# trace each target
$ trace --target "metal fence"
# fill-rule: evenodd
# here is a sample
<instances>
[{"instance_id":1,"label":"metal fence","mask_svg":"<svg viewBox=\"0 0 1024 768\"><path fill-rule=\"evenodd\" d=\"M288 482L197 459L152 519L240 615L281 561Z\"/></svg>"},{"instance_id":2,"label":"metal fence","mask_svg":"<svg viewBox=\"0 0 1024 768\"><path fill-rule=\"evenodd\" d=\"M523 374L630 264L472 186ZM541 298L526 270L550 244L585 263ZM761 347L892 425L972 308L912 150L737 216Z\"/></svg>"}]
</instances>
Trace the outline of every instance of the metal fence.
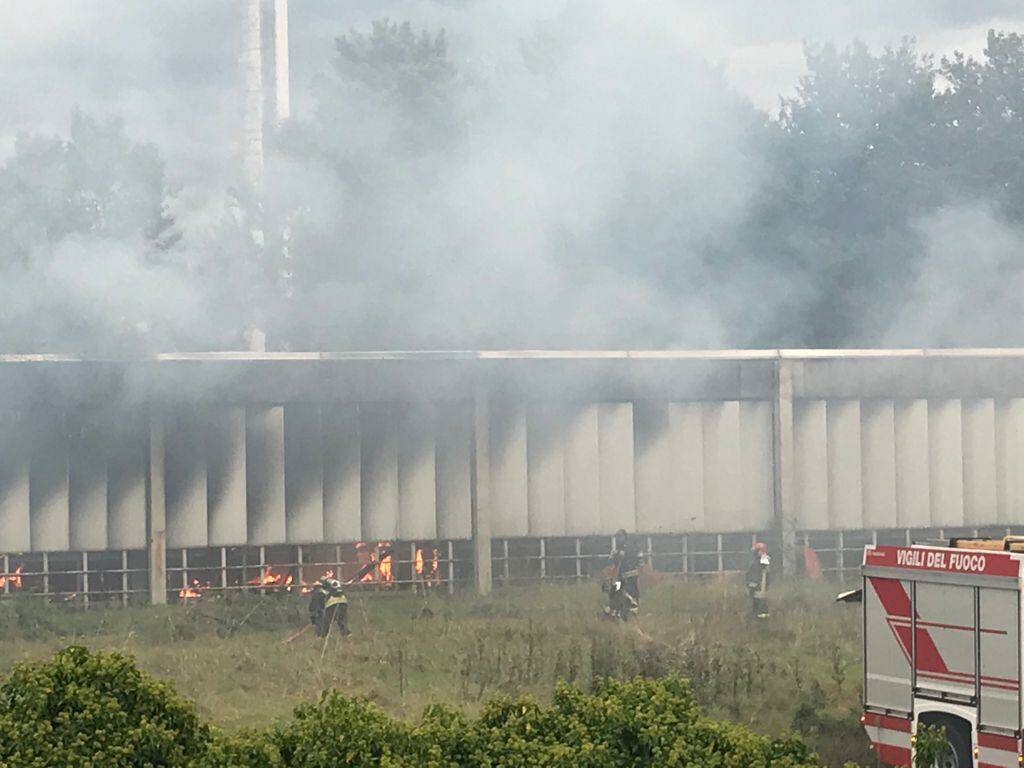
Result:
<instances>
[{"instance_id":1,"label":"metal fence","mask_svg":"<svg viewBox=\"0 0 1024 768\"><path fill-rule=\"evenodd\" d=\"M473 545L467 540L362 543L171 549L166 552L168 601L182 602L238 592L303 594L322 576L332 576L344 582L353 579L362 568L367 572L351 588L371 591L438 590L449 594L473 584ZM0 598L26 594L76 605L145 603L149 596L148 554L145 550L0 554ZM582 581L600 578L609 561L612 537L523 538L496 539L492 543L492 570L497 587L538 580ZM773 555L779 554L780 542L770 531L715 534L641 534L633 536L653 572L687 579L742 572L748 567L752 545L762 540ZM857 530L853 531L806 531L798 533L798 578L811 576L809 569L819 570L823 577L841 582L856 578L867 544L907 544L964 536L1002 537L1012 530L992 527Z\"/></svg>"}]
</instances>

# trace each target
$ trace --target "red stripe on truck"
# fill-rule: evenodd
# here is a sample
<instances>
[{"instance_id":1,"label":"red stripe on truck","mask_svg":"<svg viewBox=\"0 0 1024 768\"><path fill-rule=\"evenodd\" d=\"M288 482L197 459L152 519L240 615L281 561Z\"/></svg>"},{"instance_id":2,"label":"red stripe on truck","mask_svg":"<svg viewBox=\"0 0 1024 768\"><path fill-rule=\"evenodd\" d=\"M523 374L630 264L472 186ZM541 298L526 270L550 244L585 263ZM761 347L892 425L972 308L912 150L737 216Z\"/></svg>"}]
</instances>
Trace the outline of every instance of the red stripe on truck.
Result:
<instances>
[{"instance_id":1,"label":"red stripe on truck","mask_svg":"<svg viewBox=\"0 0 1024 768\"><path fill-rule=\"evenodd\" d=\"M863 721L864 725L883 728L889 730L910 733L911 729L911 720L903 718L871 712L865 712Z\"/></svg>"},{"instance_id":2,"label":"red stripe on truck","mask_svg":"<svg viewBox=\"0 0 1024 768\"><path fill-rule=\"evenodd\" d=\"M886 613L888 622L908 662L911 657L911 625L896 620L910 620L910 597L899 580L886 578L870 577L868 578ZM917 670L945 674L950 672L932 638L925 628L917 627L916 636Z\"/></svg>"},{"instance_id":3,"label":"red stripe on truck","mask_svg":"<svg viewBox=\"0 0 1024 768\"><path fill-rule=\"evenodd\" d=\"M982 731L978 733L978 742L979 746L1017 753L1018 749L1018 743L1015 737L992 733Z\"/></svg>"},{"instance_id":4,"label":"red stripe on truck","mask_svg":"<svg viewBox=\"0 0 1024 768\"><path fill-rule=\"evenodd\" d=\"M911 751L909 747L897 747L879 743L874 745L876 753L881 761L891 766L905 766L910 765L911 759Z\"/></svg>"}]
</instances>

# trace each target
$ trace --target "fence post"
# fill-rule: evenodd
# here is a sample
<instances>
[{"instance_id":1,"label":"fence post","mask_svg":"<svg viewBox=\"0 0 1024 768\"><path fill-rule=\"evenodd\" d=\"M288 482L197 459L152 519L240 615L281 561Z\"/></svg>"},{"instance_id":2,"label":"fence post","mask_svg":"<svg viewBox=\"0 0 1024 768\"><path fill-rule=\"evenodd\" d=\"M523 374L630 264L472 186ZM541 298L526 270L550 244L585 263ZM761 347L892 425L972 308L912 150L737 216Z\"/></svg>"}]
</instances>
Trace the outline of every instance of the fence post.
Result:
<instances>
[{"instance_id":1,"label":"fence post","mask_svg":"<svg viewBox=\"0 0 1024 768\"><path fill-rule=\"evenodd\" d=\"M147 501L149 541L149 581L150 603L156 605L167 604L166 557L165 461L164 440L164 425L161 411L151 406L149 422L149 460L147 489L148 493Z\"/></svg>"},{"instance_id":2,"label":"fence post","mask_svg":"<svg viewBox=\"0 0 1024 768\"><path fill-rule=\"evenodd\" d=\"M489 431L490 418L488 396L483 387L477 387L474 398L474 444L473 448L471 514L475 586L478 595L484 596L490 594L492 587L492 541L490 480Z\"/></svg>"}]
</instances>

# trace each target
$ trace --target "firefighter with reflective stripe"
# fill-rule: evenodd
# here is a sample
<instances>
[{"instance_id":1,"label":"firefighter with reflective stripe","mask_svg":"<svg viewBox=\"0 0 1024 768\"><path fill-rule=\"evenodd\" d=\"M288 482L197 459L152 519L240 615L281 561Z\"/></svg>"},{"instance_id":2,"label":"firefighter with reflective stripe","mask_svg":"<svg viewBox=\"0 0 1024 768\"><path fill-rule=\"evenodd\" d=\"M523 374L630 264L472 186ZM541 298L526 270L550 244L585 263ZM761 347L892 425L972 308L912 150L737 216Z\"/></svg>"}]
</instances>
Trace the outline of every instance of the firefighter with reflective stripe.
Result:
<instances>
[{"instance_id":1,"label":"firefighter with reflective stripe","mask_svg":"<svg viewBox=\"0 0 1024 768\"><path fill-rule=\"evenodd\" d=\"M769 583L770 558L765 544L761 542L756 542L751 549L752 559L746 574L746 584L751 601L752 613L757 619L765 619L769 617L767 606L767 594Z\"/></svg>"},{"instance_id":2,"label":"firefighter with reflective stripe","mask_svg":"<svg viewBox=\"0 0 1024 768\"><path fill-rule=\"evenodd\" d=\"M347 625L347 597L344 592L341 583L336 579L324 577L318 581L312 595L309 607L310 623L316 627L316 633L318 637L326 637L330 631L332 624L337 624L338 630L344 636L351 634Z\"/></svg>"},{"instance_id":3,"label":"firefighter with reflective stripe","mask_svg":"<svg viewBox=\"0 0 1024 768\"><path fill-rule=\"evenodd\" d=\"M606 609L606 613L627 620L631 616L638 616L640 599L639 582L639 570L642 559L642 555L631 543L625 530L620 528L613 539L610 557L613 568L613 572L609 589L609 605Z\"/></svg>"}]
</instances>

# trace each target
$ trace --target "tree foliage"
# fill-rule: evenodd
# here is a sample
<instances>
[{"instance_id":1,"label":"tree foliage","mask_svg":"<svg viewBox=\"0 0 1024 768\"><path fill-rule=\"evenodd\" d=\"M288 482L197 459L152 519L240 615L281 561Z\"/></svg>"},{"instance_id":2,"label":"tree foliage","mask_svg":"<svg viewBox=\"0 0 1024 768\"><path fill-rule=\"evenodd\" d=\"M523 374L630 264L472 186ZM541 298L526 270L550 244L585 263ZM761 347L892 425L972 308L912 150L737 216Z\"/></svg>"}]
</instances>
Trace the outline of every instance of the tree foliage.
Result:
<instances>
[{"instance_id":1,"label":"tree foliage","mask_svg":"<svg viewBox=\"0 0 1024 768\"><path fill-rule=\"evenodd\" d=\"M134 143L127 135L123 123L115 118L102 123L76 110L72 115L68 139L23 134L18 137L13 157L0 169L0 266L25 265L45 259L47 250L65 237L76 235L113 239L141 235L152 249L167 249L180 238L166 209L170 191L165 177L163 161L154 145Z\"/></svg>"},{"instance_id":2,"label":"tree foliage","mask_svg":"<svg viewBox=\"0 0 1024 768\"><path fill-rule=\"evenodd\" d=\"M130 139L121 123L74 113L68 137L22 136L0 170L0 279L9 288L0 311L0 349L92 351L110 339L134 349L215 348L236 345L247 326L261 325L276 348L454 348L526 346L808 346L1024 344L1016 298L1024 224L1024 36L990 31L983 57L953 54L937 61L909 39L877 52L860 43L807 45L806 72L772 117L731 93L723 71L681 53L610 40L583 8L539 26L500 67L453 51L445 34L385 19L341 35L314 88L313 108L272 137L264 199L245 190L206 228L181 228L170 215L175 201L164 162L154 147ZM96 295L109 296L114 309L100 313ZM177 296L177 306L161 307L156 297Z\"/></svg>"}]
</instances>

